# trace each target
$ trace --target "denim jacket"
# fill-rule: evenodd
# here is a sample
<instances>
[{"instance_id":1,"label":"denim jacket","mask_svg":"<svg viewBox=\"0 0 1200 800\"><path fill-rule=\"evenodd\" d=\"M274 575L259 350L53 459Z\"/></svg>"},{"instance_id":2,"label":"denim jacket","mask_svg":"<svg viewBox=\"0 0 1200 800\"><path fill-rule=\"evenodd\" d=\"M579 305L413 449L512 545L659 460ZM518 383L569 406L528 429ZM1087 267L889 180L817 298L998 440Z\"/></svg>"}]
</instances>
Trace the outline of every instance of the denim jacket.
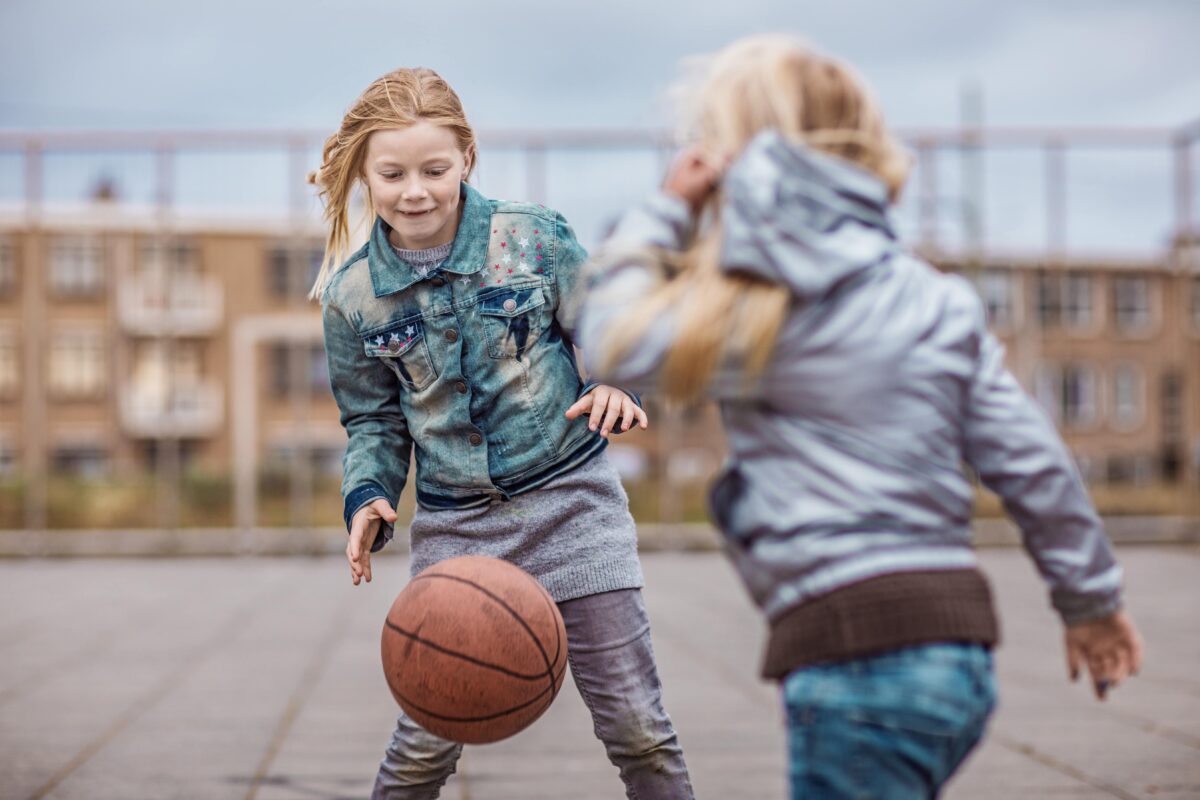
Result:
<instances>
[{"instance_id":1,"label":"denim jacket","mask_svg":"<svg viewBox=\"0 0 1200 800\"><path fill-rule=\"evenodd\" d=\"M729 552L754 599L772 620L813 597L867 578L903 570L958 569L976 567L970 529L974 491L963 463L1002 498L1050 591L1052 603L1068 625L1108 615L1121 604L1121 571L1071 458L1054 429L1004 366L1003 348L988 331L981 301L965 279L940 273L903 250L891 226L886 188L876 177L851 164L766 131L750 143L722 180L720 269L787 287L793 300L767 365L758 379L748 382L738 364L723 363L709 390L720 405L730 456L711 493L712 514L725 534ZM597 261L579 324L583 350L596 378L639 388L654 387L673 338L673 314L660 314L621 358L608 366L606 334L620 324L630 297L649 293L667 277L634 253L650 247L679 251L691 236L691 217L683 201L661 194L627 216L614 233L609 259Z\"/></svg>"},{"instance_id":2,"label":"denim jacket","mask_svg":"<svg viewBox=\"0 0 1200 800\"><path fill-rule=\"evenodd\" d=\"M587 417L566 420L564 411L595 384L582 385L572 345L573 324L564 311L586 255L563 216L541 205L490 200L464 183L462 216L449 258L425 274L400 259L389 244L387 223L377 219L368 242L332 276L322 295L324 334L332 387L349 440L343 463L344 517L348 528L355 512L379 497L395 503L407 480L413 453L417 462L415 483L418 503L428 509L467 508L533 489L589 460L606 446L606 440L588 429ZM380 549L394 533L386 525L373 548Z\"/></svg>"}]
</instances>

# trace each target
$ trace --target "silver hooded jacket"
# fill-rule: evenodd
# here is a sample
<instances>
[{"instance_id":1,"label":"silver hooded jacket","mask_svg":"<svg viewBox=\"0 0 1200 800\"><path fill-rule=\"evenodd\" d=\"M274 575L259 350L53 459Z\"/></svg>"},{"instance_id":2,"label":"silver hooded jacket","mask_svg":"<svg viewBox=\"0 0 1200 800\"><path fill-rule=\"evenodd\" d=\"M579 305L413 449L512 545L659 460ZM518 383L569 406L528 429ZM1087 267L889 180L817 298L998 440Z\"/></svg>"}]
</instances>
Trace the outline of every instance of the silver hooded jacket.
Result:
<instances>
[{"instance_id":1,"label":"silver hooded jacket","mask_svg":"<svg viewBox=\"0 0 1200 800\"><path fill-rule=\"evenodd\" d=\"M723 178L721 268L788 286L794 300L764 374L749 382L736 364L722 365L711 386L728 437L729 458L711 493L711 512L726 537L727 549L755 601L772 618L816 595L881 574L908 571L976 567L970 528L974 492L964 464L1002 498L1050 591L1052 603L1068 625L1108 615L1120 607L1121 576L1101 524L1058 433L1004 367L1002 347L987 329L981 302L967 281L935 270L901 249L889 220L886 188L873 174L767 131L749 144ZM581 301L580 340L593 378L651 392L674 335L669 312L653 322L629 353L610 366L605 341L635 299L670 277L643 257L648 248L682 249L690 238L691 218L682 201L660 193L622 219L602 257L591 264L590 290Z\"/></svg>"}]
</instances>

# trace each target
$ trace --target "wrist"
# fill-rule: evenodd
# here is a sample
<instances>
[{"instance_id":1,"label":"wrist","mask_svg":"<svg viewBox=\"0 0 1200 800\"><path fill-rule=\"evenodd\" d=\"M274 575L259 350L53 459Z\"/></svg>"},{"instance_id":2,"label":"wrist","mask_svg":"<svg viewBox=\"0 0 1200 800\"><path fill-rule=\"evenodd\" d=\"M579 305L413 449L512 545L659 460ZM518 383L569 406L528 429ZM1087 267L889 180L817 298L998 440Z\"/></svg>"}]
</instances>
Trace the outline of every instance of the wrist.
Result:
<instances>
[{"instance_id":1,"label":"wrist","mask_svg":"<svg viewBox=\"0 0 1200 800\"><path fill-rule=\"evenodd\" d=\"M350 491L345 497L343 515L348 533L351 529L353 520L358 513L377 499L388 499L388 494L380 485L370 482L366 482Z\"/></svg>"}]
</instances>

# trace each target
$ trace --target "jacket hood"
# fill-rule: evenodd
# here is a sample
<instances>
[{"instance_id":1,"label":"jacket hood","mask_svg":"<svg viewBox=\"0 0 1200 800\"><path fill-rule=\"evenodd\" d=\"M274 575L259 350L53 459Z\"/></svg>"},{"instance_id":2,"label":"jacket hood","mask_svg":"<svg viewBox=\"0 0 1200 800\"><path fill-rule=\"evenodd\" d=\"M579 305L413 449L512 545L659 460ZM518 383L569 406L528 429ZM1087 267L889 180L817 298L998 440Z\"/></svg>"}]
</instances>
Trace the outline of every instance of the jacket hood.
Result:
<instances>
[{"instance_id":1,"label":"jacket hood","mask_svg":"<svg viewBox=\"0 0 1200 800\"><path fill-rule=\"evenodd\" d=\"M723 181L723 197L720 211L723 228L720 265L726 271L743 273L788 286L797 297L818 297L839 283L878 262L899 246L888 213L887 187L877 177L851 163L789 140L773 129L756 136L727 171Z\"/></svg>"}]
</instances>

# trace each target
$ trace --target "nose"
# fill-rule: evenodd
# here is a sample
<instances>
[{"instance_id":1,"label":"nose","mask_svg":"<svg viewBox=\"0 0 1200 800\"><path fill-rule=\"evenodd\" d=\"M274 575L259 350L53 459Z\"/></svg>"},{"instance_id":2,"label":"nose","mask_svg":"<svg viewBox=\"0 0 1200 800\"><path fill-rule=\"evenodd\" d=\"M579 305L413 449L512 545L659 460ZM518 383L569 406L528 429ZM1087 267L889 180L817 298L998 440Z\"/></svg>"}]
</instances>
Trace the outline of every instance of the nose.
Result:
<instances>
[{"instance_id":1,"label":"nose","mask_svg":"<svg viewBox=\"0 0 1200 800\"><path fill-rule=\"evenodd\" d=\"M419 201L425 198L428 193L421 179L417 176L410 176L404 182L401 192L401 198L405 201Z\"/></svg>"}]
</instances>

